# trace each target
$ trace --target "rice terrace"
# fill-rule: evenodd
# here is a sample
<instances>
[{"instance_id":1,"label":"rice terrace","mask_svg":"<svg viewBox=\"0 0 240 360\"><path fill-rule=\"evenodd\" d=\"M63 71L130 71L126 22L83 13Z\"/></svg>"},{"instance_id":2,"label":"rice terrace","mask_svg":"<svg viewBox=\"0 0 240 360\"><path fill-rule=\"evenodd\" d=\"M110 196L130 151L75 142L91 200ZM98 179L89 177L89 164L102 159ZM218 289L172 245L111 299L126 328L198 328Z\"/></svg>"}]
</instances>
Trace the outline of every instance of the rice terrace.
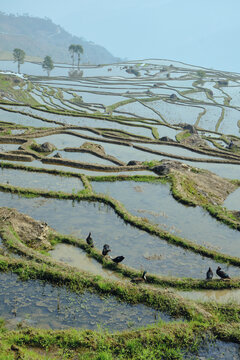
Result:
<instances>
[{"instance_id":1,"label":"rice terrace","mask_svg":"<svg viewBox=\"0 0 240 360\"><path fill-rule=\"evenodd\" d=\"M240 359L240 235L240 74L206 68L168 60L148 59L103 65L81 65L81 75L71 72L68 64L55 64L50 76L44 76L40 63L25 62L21 67L21 75L14 73L16 66L12 61L0 61L0 202L0 297L1 319L0 333L1 359L213 359Z\"/></svg>"}]
</instances>

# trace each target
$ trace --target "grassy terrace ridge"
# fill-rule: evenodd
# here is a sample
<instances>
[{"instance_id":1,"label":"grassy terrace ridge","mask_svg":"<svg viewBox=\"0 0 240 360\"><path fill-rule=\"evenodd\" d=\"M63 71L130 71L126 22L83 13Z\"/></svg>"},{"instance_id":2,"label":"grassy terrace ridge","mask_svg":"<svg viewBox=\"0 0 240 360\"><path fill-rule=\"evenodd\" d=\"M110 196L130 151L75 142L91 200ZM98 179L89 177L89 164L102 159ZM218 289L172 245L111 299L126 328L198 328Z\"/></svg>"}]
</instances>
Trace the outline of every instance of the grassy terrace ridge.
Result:
<instances>
[{"instance_id":1,"label":"grassy terrace ridge","mask_svg":"<svg viewBox=\"0 0 240 360\"><path fill-rule=\"evenodd\" d=\"M0 255L0 271L5 272L10 272L17 274L23 280L33 279L44 280L59 286L65 286L75 293L82 293L87 290L104 295L112 295L125 302L133 304L144 304L150 307L169 314L177 318L182 316L189 320L203 318L209 319L213 316L195 303L167 290L159 288L138 287L131 283L107 280L98 275L95 276L72 267L49 259L49 263L30 260L18 259L14 259L8 256Z\"/></svg>"},{"instance_id":2,"label":"grassy terrace ridge","mask_svg":"<svg viewBox=\"0 0 240 360\"><path fill-rule=\"evenodd\" d=\"M210 204L204 196L197 190L193 181L189 180L187 176L175 176L172 174L170 174L171 192L174 198L181 203L191 206L200 206L207 211L213 217L232 228L240 231L240 219L238 214L236 211L228 210L224 207L218 204ZM238 180L229 181L237 187L235 188L239 187L240 181Z\"/></svg>"},{"instance_id":3,"label":"grassy terrace ridge","mask_svg":"<svg viewBox=\"0 0 240 360\"><path fill-rule=\"evenodd\" d=\"M200 206L204 208L213 217L232 228L240 231L240 220L238 216L235 211L228 210L220 205L214 205L207 203L205 199L194 190L194 183L191 183L189 188L187 188L187 192L190 196L184 195L177 187L179 180L176 176L172 175L158 177L149 175L132 175L122 175L96 176L85 176L90 181L120 181L165 182L169 182L171 185L171 191L174 198L181 203L191 206ZM1 162L2 169L7 168L46 173L62 176L68 176L82 178L82 175L71 172L67 172L58 170L39 168L23 165L19 165L3 162ZM182 184L187 183L183 186L184 185L180 185L186 190L186 186L189 182L187 178L182 180ZM240 186L240 180L230 180L236 187ZM157 165L156 162L145 162L150 167ZM5 187L2 191L7 191Z\"/></svg>"},{"instance_id":4,"label":"grassy terrace ridge","mask_svg":"<svg viewBox=\"0 0 240 360\"><path fill-rule=\"evenodd\" d=\"M41 279L69 287L73 291L81 292L85 289L104 294L112 294L127 302L136 303L143 303L147 305L169 313L175 316L183 316L188 319L188 322L177 321L168 323L160 322L147 328L113 334L103 330L97 332L86 330L81 331L73 330L43 330L28 328L10 332L5 330L2 323L0 330L1 346L2 354L13 354L13 357L8 359L14 359L14 351L34 360L34 349L44 349L49 360L53 354L55 360L55 353L51 353L58 348L59 359L64 359L63 355L67 352L70 359L77 355L89 353L89 359L102 359L114 359L117 355L118 359L137 359L140 354L142 359L168 354L168 359L182 359L182 350L191 351L197 351L205 337L208 340L215 337L220 340L240 342L240 328L237 322L239 315L238 306L228 305L214 305L210 304L200 305L183 299L170 292L138 287L131 284L127 285L120 282L106 281L99 276L88 275L78 271L66 265L51 265L23 259L15 259L0 255L0 271L11 271L17 274L23 279ZM39 359L38 351L35 359ZM100 354L104 357L99 358ZM143 353L147 356L142 357Z\"/></svg>"},{"instance_id":5,"label":"grassy terrace ridge","mask_svg":"<svg viewBox=\"0 0 240 360\"><path fill-rule=\"evenodd\" d=\"M207 281L204 279L180 278L153 275L149 273L147 279L147 284L158 285L161 287L169 287L183 290L204 289L225 289L240 288L240 278L234 278L229 281L223 281L215 279L211 281ZM80 248L85 251L88 255L96 260L103 265L104 268L114 271L125 277L129 278L140 277L142 273L128 266L121 264L117 265L111 261L109 257L103 257L101 253L98 249L89 247L85 240L76 238L72 236L62 235L54 232L49 235L49 240L54 247L58 243L63 243L72 245ZM44 253L40 253L24 245L16 234L10 227L6 229L5 227L0 230L0 232L6 246L11 250L17 252L17 253L35 261L40 261L52 266L59 266L58 262L44 255Z\"/></svg>"},{"instance_id":6,"label":"grassy terrace ridge","mask_svg":"<svg viewBox=\"0 0 240 360\"><path fill-rule=\"evenodd\" d=\"M195 147L189 146L174 142L172 143L168 142L160 141L156 138L156 129L152 128L153 134L155 139L146 138L142 137L141 136L135 139L129 139L125 137L114 137L115 140L129 141L157 143L167 145L172 145L181 147L189 150L195 152L215 157L219 157L226 158L226 161L221 159L202 159L175 155L157 151L134 145L135 148L143 150L149 152L182 160L186 160L198 162L228 163L235 164L240 164L240 158L238 154L228 152L223 149L219 150L213 149L196 149ZM23 111L18 111L11 109L7 109L3 107L0 107L5 110L11 112L19 113L25 115L44 121L57 124L65 127L62 129L50 129L46 130L49 134L56 133L68 133L64 132L69 128L78 128L75 126L68 126L64 125L64 123L53 120L50 120L40 116L32 114L26 113ZM87 117L97 117L93 114L89 114L69 113L64 114L70 116ZM114 119L110 119L104 118L104 120L115 121L121 123L120 119L118 120L114 115ZM56 111L52 109L50 110L39 109L42 111L52 112L50 113L56 114ZM128 118L124 117L124 120L130 121L133 120L137 120L134 118ZM28 137L34 137L34 133L26 135ZM28 106L23 104L13 104L19 106ZM30 106L28 107L38 110L40 110L36 107ZM101 115L97 116L98 119L103 119ZM148 127L151 131L151 127L144 125L141 127ZM136 124L132 126L141 126ZM109 137L109 135L102 135ZM38 136L44 136L42 134ZM64 115L62 112L61 115Z\"/></svg>"},{"instance_id":7,"label":"grassy terrace ridge","mask_svg":"<svg viewBox=\"0 0 240 360\"><path fill-rule=\"evenodd\" d=\"M170 277L147 274L147 282L140 285L132 284L130 279L142 275L138 270L122 264L115 265L108 256L103 257L99 249L88 247L86 240L58 233L47 227L48 238L37 247L33 234L29 243L29 235L20 228L14 227L12 219L5 217L1 207L0 232L3 246L0 250L0 271L17 274L21 280L42 280L58 286L64 286L74 293L93 292L100 295L113 296L121 301L131 304L142 304L169 314L173 319L169 322L159 321L153 325L138 329L113 333L101 328L96 331L71 329L67 330L44 330L29 328L22 328L22 322L15 331L8 331L4 326L4 321L0 319L0 360L37 360L41 359L56 360L78 359L87 360L153 360L158 359L179 360L189 356L189 351L193 351L191 359L196 357L199 348L215 339L240 344L240 305L235 303L219 304L213 301L204 303L187 300L168 288L186 290L209 289L240 289L240 277L233 278L228 281ZM133 127L133 133L115 129L81 127L94 133L98 136L105 136L100 141L135 147L135 151L142 152L144 158L144 148L134 143L145 143L175 146L177 155L179 147L198 153L214 157L207 159L181 156L149 150L145 150L154 154L196 162L236 164L240 164L239 146L240 138L233 135L224 135L217 132L227 121L227 110L237 108L230 105L231 97L219 86L224 96L221 112L215 121L214 130L205 131L217 137L204 136L199 125L208 105L219 106L216 94L203 87L208 78L227 78L227 73L204 69L203 80L195 69L190 69L191 75L185 80L197 80L192 84L197 88L181 91L165 84L165 89L170 90L179 95L176 100L170 100L168 95L154 95L154 86L163 88L164 83L155 83L161 80L161 74L155 80L146 78L142 94L150 95L139 100L137 93L120 94L127 99L102 108L110 114L102 114L94 104L80 103L79 110L65 99L65 90L20 80L17 84L9 75L9 82L0 84L0 89L5 93L0 95L0 108L44 121L57 124L54 128L21 127L29 130L25 135L16 135L16 141L23 142L32 138L59 133L73 135L72 130L80 127L65 124L64 116L92 118ZM225 180L228 186L222 197L213 191L213 187L206 193L200 179L205 170L191 168L188 173L172 172L163 176L141 175L117 175L95 176L72 172L0 162L2 168L78 178L85 188L77 192L47 191L0 184L0 191L27 197L45 197L65 200L97 202L111 207L115 213L125 222L152 235L156 235L155 241L165 241L216 261L240 267L240 258L220 253L168 232L145 219L131 214L122 203L107 195L94 193L92 182L128 181L170 184L171 194L178 202L192 206L200 206L219 221L235 229L240 230L240 217L237 211L230 211L222 206L226 193L230 193L240 186L240 180ZM201 138L212 142L215 148L195 146L190 142L180 143L189 135L180 124L171 125L161 113L152 109L158 115L158 119L145 118L132 115L128 117L116 111L119 106L137 101L148 108L149 102L160 99L168 104L193 105L199 110L195 125ZM106 269L119 275L119 280L107 280L100 276L88 273L54 259L47 252L47 241L53 247L59 243L69 244L82 249L90 257L96 260ZM20 126L1 122L2 131L0 143L13 142L10 138L10 127L20 128ZM175 138L180 142L167 142L158 140L164 133L165 127L180 131ZM207 100L198 100L183 95L195 91L205 92ZM142 169L150 170L161 163L153 161L143 162ZM165 68L171 80L178 80L171 72L178 72L176 67L172 65ZM148 129L149 138L142 135L134 135L134 128ZM226 148L231 140L239 144L232 151ZM32 76L27 79L40 79L50 80L47 76L41 77ZM45 119L46 113L53 114L50 118L56 117L56 121ZM24 156L31 154L27 148L18 154ZM86 139L99 141L99 139L82 135ZM3 95L16 102L1 99ZM12 252L22 256L15 259ZM13 213L15 209L3 208ZM180 68L180 76L186 69ZM229 73L233 80L238 77ZM39 100L41 104L34 99L35 94ZM30 226L31 218L25 222ZM17 106L6 109L8 105ZM13 151L11 156L18 156ZM35 114L28 113L32 109ZM133 168L127 170L138 170Z\"/></svg>"},{"instance_id":8,"label":"grassy terrace ridge","mask_svg":"<svg viewBox=\"0 0 240 360\"><path fill-rule=\"evenodd\" d=\"M99 113L95 114L96 113L81 112L74 110L69 111L68 109L58 109L47 106L37 105L39 106L20 103L14 103L10 101L8 101L0 100L0 104L5 105L12 105L18 107L18 106L25 107L35 110L39 110L46 113L50 113L52 114L65 116L80 117L95 118L104 120L109 121L134 121L140 121L144 122L146 120L152 121L152 119L151 118L147 118L141 119L137 117L128 117L121 115L114 115L114 116L106 114ZM11 109L2 108L4 110L12 112L17 112L21 113L20 111L16 111ZM162 124L164 123L157 121L157 123ZM28 115L29 114L23 113L24 115ZM49 122L51 122L52 121L50 119ZM170 124L169 127L171 127ZM31 116L34 117L36 116ZM49 120L44 120L47 121Z\"/></svg>"},{"instance_id":9,"label":"grassy terrace ridge","mask_svg":"<svg viewBox=\"0 0 240 360\"><path fill-rule=\"evenodd\" d=\"M12 357L3 358L14 360L14 351L25 359L44 359L56 359L109 360L119 359L121 360L140 359L144 360L151 359L160 359L177 360L183 359L184 352L191 352L192 356L196 355L198 349L206 341L213 340L215 336L219 339L238 342L239 338L237 324L229 324L219 323L215 326L208 322L193 321L186 323L187 322L160 323L145 329L140 329L132 331L125 331L121 333L111 334L104 329L98 332L89 330L78 331L73 329L69 330L42 330L29 328L10 332L5 331L3 325L0 329L0 334L3 341L3 354L12 354Z\"/></svg>"},{"instance_id":10,"label":"grassy terrace ridge","mask_svg":"<svg viewBox=\"0 0 240 360\"><path fill-rule=\"evenodd\" d=\"M225 262L235 266L240 266L240 258L228 255L212 250L188 240L172 234L150 223L145 221L140 217L134 216L127 211L123 205L123 204L107 195L93 193L87 189L80 190L77 194L73 194L61 192L40 190L13 186L4 184L0 184L0 191L3 191L29 197L39 197L39 196L51 198L64 199L69 199L79 201L90 201L103 203L112 207L116 214L120 216L125 222L160 238L172 244L209 258L219 262ZM87 178L85 177L85 182Z\"/></svg>"},{"instance_id":11,"label":"grassy terrace ridge","mask_svg":"<svg viewBox=\"0 0 240 360\"><path fill-rule=\"evenodd\" d=\"M91 181L129 181L134 180L132 181L153 182L165 182L164 178L151 175L131 175L122 174L118 175L95 176L86 175L84 176ZM8 169L19 170L33 172L46 173L58 176L75 177L80 178L84 175L82 174L69 171L58 170L56 169L38 168L26 165L18 164L14 164L6 162L1 161L0 166L3 170L4 168Z\"/></svg>"}]
</instances>

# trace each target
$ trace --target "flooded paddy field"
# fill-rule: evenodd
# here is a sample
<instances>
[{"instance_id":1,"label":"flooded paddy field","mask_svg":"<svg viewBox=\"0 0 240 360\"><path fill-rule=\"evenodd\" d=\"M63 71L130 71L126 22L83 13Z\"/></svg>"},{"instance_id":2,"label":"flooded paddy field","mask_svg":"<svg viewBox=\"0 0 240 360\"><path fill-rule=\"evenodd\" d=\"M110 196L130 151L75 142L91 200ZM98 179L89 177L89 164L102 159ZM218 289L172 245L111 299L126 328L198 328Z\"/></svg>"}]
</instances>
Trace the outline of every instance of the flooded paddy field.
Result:
<instances>
[{"instance_id":1,"label":"flooded paddy field","mask_svg":"<svg viewBox=\"0 0 240 360\"><path fill-rule=\"evenodd\" d=\"M56 287L42 281L31 280L23 282L18 279L16 275L1 273L0 278L1 287L0 294L0 311L4 316L8 328L16 328L19 323L34 327L49 329L64 329L73 328L82 329L86 328L96 330L100 327L105 328L111 331L116 331L145 326L159 321L159 319L166 321L170 320L169 316L142 305L130 305L122 303L111 297L100 297L95 294L87 292L83 294L74 294L64 288Z\"/></svg>"},{"instance_id":2,"label":"flooded paddy field","mask_svg":"<svg viewBox=\"0 0 240 360\"><path fill-rule=\"evenodd\" d=\"M96 192L106 193L115 198L123 203L127 210L137 216L147 217L146 218L171 232L178 234L185 238L210 248L217 249L221 252L226 253L240 257L240 242L239 231L230 229L225 225L220 223L199 207L194 208L178 203L172 196L168 185L160 184L150 184L146 183L138 184L134 182L120 182L106 183L93 182L93 187ZM231 248L229 248L229 239L231 239Z\"/></svg>"},{"instance_id":3,"label":"flooded paddy field","mask_svg":"<svg viewBox=\"0 0 240 360\"><path fill-rule=\"evenodd\" d=\"M178 293L182 296L187 299L190 299L196 301L207 302L211 302L211 301L219 303L229 303L229 304L233 303L240 304L240 296L239 298L240 293L239 289L233 289L231 290L211 290L191 291L179 291Z\"/></svg>"},{"instance_id":4,"label":"flooded paddy field","mask_svg":"<svg viewBox=\"0 0 240 360\"><path fill-rule=\"evenodd\" d=\"M47 225L63 237L85 240L90 231L95 247L78 246L55 239L47 251L40 247L31 249L38 263L24 256L13 254L9 248L11 236L23 241L31 232L17 234L25 229L23 224L15 229L8 217L0 216L0 258L1 270L6 270L7 263L11 269L11 261L22 261L22 265L37 272L34 279L22 282L15 274L0 272L0 317L4 318L7 329L23 329L27 326L44 329L77 329L92 330L107 329L109 334L129 330L130 337L144 339L153 336L153 344L163 341L159 334L175 335L170 344L175 344L180 334L194 333L192 339L184 339L184 344L196 341L194 330L199 325L212 335L193 353L184 350L181 354L186 359L239 359L238 331L234 322L228 312L224 319L217 313L203 307L202 302L221 302L222 306L231 302L238 313L240 268L239 231L240 141L239 74L212 70L174 61L147 59L106 65L81 65L82 75L77 78L71 77L71 70L77 69L68 64L56 64L50 76L46 77L40 64L26 62L20 67L25 76L16 82L14 73L5 75L9 82L8 92L1 88L0 131L1 142L0 199L1 207L15 209L37 221L43 232ZM68 271L63 275L57 268L57 262L74 274L80 274L86 285L91 275L95 293L85 290L80 294L74 287L74 277L68 280L72 288L72 292L63 286ZM198 188L190 174L201 175L201 169L209 170L209 187ZM112 257L125 256L119 268L109 257L101 255L104 243L110 245ZM37 265L47 280L53 270L61 280L59 284L38 279ZM168 313L182 315L183 323L174 323L175 317L167 315L159 310L166 302L171 309ZM12 62L0 61L1 70L15 71L17 65ZM223 281L215 274L218 266L230 275L229 281ZM231 180L212 184L213 174ZM174 198L170 191L171 184L173 189L180 191L177 184L185 191ZM208 267L213 269L213 281L205 282ZM121 339L119 343L129 349L134 347ZM135 277L147 270L147 279ZM168 183L154 182L159 176ZM138 336L131 330L142 327ZM166 287L178 289L172 295ZM223 182L230 189L224 193ZM219 192L219 200L215 194L215 187ZM47 145L47 152L42 148L42 144ZM165 166L172 163L170 170ZM4 236L10 239L8 245ZM91 342L97 344L99 339Z\"/></svg>"},{"instance_id":5,"label":"flooded paddy field","mask_svg":"<svg viewBox=\"0 0 240 360\"><path fill-rule=\"evenodd\" d=\"M69 200L61 200L41 198L24 198L4 193L0 193L1 205L15 208L19 211L31 216L35 219L46 222L53 228L59 232L68 235L72 235L84 239L91 231L95 247L101 251L105 243L109 244L112 251L111 253L112 257L122 255L126 257L123 263L138 270L145 269L152 274L178 277L187 277L204 279L208 267L217 268L218 264L217 262L169 244L164 241L145 232L124 223L114 212L111 208L100 203L76 202ZM240 271L238 267L229 266L229 270L232 276L239 276ZM67 213L68 221L65 221Z\"/></svg>"},{"instance_id":6,"label":"flooded paddy field","mask_svg":"<svg viewBox=\"0 0 240 360\"><path fill-rule=\"evenodd\" d=\"M198 360L206 359L211 360L219 359L228 360L237 360L240 358L239 351L240 349L238 344L232 343L227 343L223 341L215 340L217 341L210 340L209 343L206 342L202 345L197 353L188 354L184 354L184 359L189 360L195 359Z\"/></svg>"},{"instance_id":7,"label":"flooded paddy field","mask_svg":"<svg viewBox=\"0 0 240 360\"><path fill-rule=\"evenodd\" d=\"M60 176L56 176L48 174L32 172L25 171L21 170L9 169L0 169L0 182L4 184L5 183L15 186L30 188L45 189L54 191L58 191L71 192L75 189L75 191L79 191L83 189L83 185L81 179L69 177Z\"/></svg>"}]
</instances>

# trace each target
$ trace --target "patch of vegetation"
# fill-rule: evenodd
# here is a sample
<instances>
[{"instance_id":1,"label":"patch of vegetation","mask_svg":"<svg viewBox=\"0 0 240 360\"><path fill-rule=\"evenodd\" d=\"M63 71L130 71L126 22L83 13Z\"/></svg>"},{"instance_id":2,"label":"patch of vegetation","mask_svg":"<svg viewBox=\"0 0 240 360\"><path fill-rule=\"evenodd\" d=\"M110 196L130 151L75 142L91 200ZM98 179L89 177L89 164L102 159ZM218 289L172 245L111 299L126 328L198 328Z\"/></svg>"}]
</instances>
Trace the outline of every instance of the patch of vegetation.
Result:
<instances>
[{"instance_id":1,"label":"patch of vegetation","mask_svg":"<svg viewBox=\"0 0 240 360\"><path fill-rule=\"evenodd\" d=\"M175 245L180 246L188 250L219 261L226 262L236 266L240 266L240 260L239 258L223 254L206 248L202 246L172 234L166 231L161 229L157 226L153 224L146 222L141 218L134 216L127 212L123 205L118 201L114 199L109 196L100 194L90 194L89 191L80 192L76 194L72 194L60 192L50 192L42 190L29 189L11 186L2 184L0 187L0 191L5 191L15 193L19 195L23 196L31 194L38 196L49 197L63 199L71 199L79 201L92 201L101 202L111 206L114 210L125 222L135 226L136 227L160 238L164 239L170 243Z\"/></svg>"},{"instance_id":2,"label":"patch of vegetation","mask_svg":"<svg viewBox=\"0 0 240 360\"><path fill-rule=\"evenodd\" d=\"M152 127L152 132L153 136L155 139L159 139L159 135L158 131L156 127Z\"/></svg>"},{"instance_id":3,"label":"patch of vegetation","mask_svg":"<svg viewBox=\"0 0 240 360\"><path fill-rule=\"evenodd\" d=\"M184 139L189 137L190 135L191 137L191 133L189 131L185 130L185 131L180 132L177 134L176 135L176 139L179 143L180 142Z\"/></svg>"}]
</instances>

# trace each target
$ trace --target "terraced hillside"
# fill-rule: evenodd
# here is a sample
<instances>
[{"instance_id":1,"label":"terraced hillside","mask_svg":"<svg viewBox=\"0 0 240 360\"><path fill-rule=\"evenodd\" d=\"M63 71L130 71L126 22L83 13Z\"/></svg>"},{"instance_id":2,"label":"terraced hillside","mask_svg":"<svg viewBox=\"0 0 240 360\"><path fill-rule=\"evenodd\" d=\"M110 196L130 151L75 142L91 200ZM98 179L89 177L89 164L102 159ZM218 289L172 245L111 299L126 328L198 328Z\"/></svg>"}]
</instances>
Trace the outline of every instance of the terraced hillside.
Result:
<instances>
[{"instance_id":1,"label":"terraced hillside","mask_svg":"<svg viewBox=\"0 0 240 360\"><path fill-rule=\"evenodd\" d=\"M23 75L13 74L15 63L0 62L0 157L1 164L0 187L0 276L1 280L0 301L2 324L0 330L1 355L9 358L38 359L201 359L238 359L240 334L239 324L240 254L239 246L240 214L239 204L240 168L240 74L218 71L166 60L145 60L100 66L81 66L82 76L70 77L68 65L56 65L50 77L41 76L42 70L40 64L26 63L22 66ZM215 273L219 265L231 278L223 280ZM206 273L210 266L213 271L213 278L206 281ZM117 256L125 256L121 264L112 261ZM102 253L104 244L108 244L112 252ZM85 242L90 232L93 244ZM147 271L146 279L142 278L143 271Z\"/></svg>"}]
</instances>

